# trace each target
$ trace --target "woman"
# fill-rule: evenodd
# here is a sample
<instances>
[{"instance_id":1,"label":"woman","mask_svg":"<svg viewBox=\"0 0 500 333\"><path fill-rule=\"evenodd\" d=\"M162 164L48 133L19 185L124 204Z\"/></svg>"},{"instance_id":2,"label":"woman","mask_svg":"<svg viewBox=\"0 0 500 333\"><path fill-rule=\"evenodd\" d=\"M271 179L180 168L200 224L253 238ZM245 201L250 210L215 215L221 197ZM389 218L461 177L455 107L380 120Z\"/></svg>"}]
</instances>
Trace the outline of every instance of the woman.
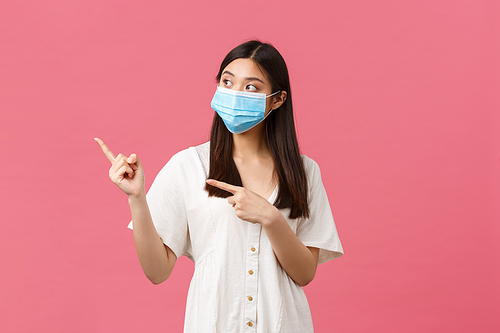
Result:
<instances>
[{"instance_id":1,"label":"woman","mask_svg":"<svg viewBox=\"0 0 500 333\"><path fill-rule=\"evenodd\" d=\"M169 277L178 257L184 254L196 263L188 296L184 332L311 332L313 328L308 304L302 288L313 280L317 265L343 254L317 164L299 152L295 131L288 71L283 58L273 46L257 41L249 41L231 50L221 64L217 78L218 86L212 102L215 113L209 142L175 154L159 173L146 196L143 170L137 155L115 157L100 139L96 139L111 162L110 179L128 195L135 243L141 265L147 277L156 285Z\"/></svg>"}]
</instances>

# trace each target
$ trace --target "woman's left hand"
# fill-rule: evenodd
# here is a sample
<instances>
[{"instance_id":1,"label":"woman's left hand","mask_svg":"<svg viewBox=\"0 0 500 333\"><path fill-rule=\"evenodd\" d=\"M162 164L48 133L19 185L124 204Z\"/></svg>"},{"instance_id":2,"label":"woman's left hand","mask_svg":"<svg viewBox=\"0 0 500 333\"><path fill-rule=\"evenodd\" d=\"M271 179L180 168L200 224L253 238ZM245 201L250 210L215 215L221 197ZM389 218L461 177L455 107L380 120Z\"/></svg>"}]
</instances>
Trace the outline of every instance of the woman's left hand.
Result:
<instances>
[{"instance_id":1,"label":"woman's left hand","mask_svg":"<svg viewBox=\"0 0 500 333\"><path fill-rule=\"evenodd\" d=\"M229 192L233 194L233 196L228 197L228 203L234 207L236 212L237 217L248 222L257 223L264 225L272 220L276 213L282 214L274 206L261 196L243 187L231 185L223 182L210 179L206 181L208 184Z\"/></svg>"}]
</instances>

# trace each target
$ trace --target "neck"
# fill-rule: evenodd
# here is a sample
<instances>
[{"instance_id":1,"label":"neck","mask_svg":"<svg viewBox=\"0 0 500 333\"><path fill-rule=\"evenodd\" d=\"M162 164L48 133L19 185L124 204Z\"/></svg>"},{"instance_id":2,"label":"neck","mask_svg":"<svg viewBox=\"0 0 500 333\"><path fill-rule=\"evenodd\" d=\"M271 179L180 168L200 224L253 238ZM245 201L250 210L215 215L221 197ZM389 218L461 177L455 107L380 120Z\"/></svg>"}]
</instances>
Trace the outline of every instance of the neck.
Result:
<instances>
[{"instance_id":1,"label":"neck","mask_svg":"<svg viewBox=\"0 0 500 333\"><path fill-rule=\"evenodd\" d=\"M233 134L233 149L232 153L233 157L242 158L256 156L266 156L270 155L270 152L266 137L264 122L248 131L240 134Z\"/></svg>"}]
</instances>

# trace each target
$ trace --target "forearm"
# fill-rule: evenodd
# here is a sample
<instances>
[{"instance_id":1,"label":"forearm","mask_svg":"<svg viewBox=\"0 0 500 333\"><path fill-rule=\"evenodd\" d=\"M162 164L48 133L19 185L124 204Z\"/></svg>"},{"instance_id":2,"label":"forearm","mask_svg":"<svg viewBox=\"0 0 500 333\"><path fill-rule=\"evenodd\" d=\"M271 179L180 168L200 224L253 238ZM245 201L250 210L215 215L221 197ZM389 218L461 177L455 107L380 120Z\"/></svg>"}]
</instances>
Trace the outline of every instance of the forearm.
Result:
<instances>
[{"instance_id":1,"label":"forearm","mask_svg":"<svg viewBox=\"0 0 500 333\"><path fill-rule=\"evenodd\" d=\"M137 253L140 263L145 274L152 283L158 284L166 280L169 276L172 270L176 260L175 254L168 248L164 245L156 230L152 220L148 204L147 203L145 193L137 197L129 197L129 204L132 216L133 224L133 234Z\"/></svg>"},{"instance_id":2,"label":"forearm","mask_svg":"<svg viewBox=\"0 0 500 333\"><path fill-rule=\"evenodd\" d=\"M301 286L305 286L312 281L315 275L318 261L318 249L313 248L311 249L307 248L294 233L279 210L273 207L274 210L269 214L266 222L262 224L267 236L270 241L275 254L281 266L294 281Z\"/></svg>"}]
</instances>

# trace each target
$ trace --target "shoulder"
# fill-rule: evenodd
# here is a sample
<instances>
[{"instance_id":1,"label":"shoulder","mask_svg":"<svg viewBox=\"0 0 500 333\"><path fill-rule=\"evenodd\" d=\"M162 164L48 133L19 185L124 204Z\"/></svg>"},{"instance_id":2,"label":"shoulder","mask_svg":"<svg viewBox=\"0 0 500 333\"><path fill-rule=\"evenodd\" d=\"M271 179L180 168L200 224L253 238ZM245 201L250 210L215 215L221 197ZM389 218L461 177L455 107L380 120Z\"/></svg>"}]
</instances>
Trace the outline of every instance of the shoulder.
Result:
<instances>
[{"instance_id":1,"label":"shoulder","mask_svg":"<svg viewBox=\"0 0 500 333\"><path fill-rule=\"evenodd\" d=\"M163 184L170 184L170 186L177 184L181 184L184 186L189 183L200 179L204 179L208 162L205 162L209 155L209 148L208 143L204 143L204 144L187 148L175 153L161 169L158 173L156 179Z\"/></svg>"},{"instance_id":2,"label":"shoulder","mask_svg":"<svg viewBox=\"0 0 500 333\"><path fill-rule=\"evenodd\" d=\"M190 147L180 151L173 155L167 163L164 168L174 170L178 173L185 175L194 175L199 173L206 174L209 166L209 162L210 148L209 142L205 142L205 143L195 146Z\"/></svg>"},{"instance_id":3,"label":"shoulder","mask_svg":"<svg viewBox=\"0 0 500 333\"><path fill-rule=\"evenodd\" d=\"M320 170L319 166L316 161L309 157L305 155L301 155L303 161L306 174L308 178L316 174L320 174Z\"/></svg>"},{"instance_id":4,"label":"shoulder","mask_svg":"<svg viewBox=\"0 0 500 333\"><path fill-rule=\"evenodd\" d=\"M309 191L313 191L316 189L320 188L322 185L322 178L320 168L317 162L311 158L305 155L302 155L305 171L309 187Z\"/></svg>"},{"instance_id":5,"label":"shoulder","mask_svg":"<svg viewBox=\"0 0 500 333\"><path fill-rule=\"evenodd\" d=\"M209 156L209 142L207 142L197 146L192 146L180 151L173 155L167 164L172 163L179 164L191 164L194 160L201 159L205 156Z\"/></svg>"},{"instance_id":6,"label":"shoulder","mask_svg":"<svg viewBox=\"0 0 500 333\"><path fill-rule=\"evenodd\" d=\"M210 142L206 142L197 146L193 147L197 154L200 160L204 161L209 159L210 151Z\"/></svg>"},{"instance_id":7,"label":"shoulder","mask_svg":"<svg viewBox=\"0 0 500 333\"><path fill-rule=\"evenodd\" d=\"M182 150L174 154L162 168L159 174L168 173L172 174L181 175L189 174L194 171L202 170L205 168L205 164L203 161L205 155L208 156L209 154L209 148L208 143L204 143L204 144L196 146L192 146L188 148Z\"/></svg>"}]
</instances>

